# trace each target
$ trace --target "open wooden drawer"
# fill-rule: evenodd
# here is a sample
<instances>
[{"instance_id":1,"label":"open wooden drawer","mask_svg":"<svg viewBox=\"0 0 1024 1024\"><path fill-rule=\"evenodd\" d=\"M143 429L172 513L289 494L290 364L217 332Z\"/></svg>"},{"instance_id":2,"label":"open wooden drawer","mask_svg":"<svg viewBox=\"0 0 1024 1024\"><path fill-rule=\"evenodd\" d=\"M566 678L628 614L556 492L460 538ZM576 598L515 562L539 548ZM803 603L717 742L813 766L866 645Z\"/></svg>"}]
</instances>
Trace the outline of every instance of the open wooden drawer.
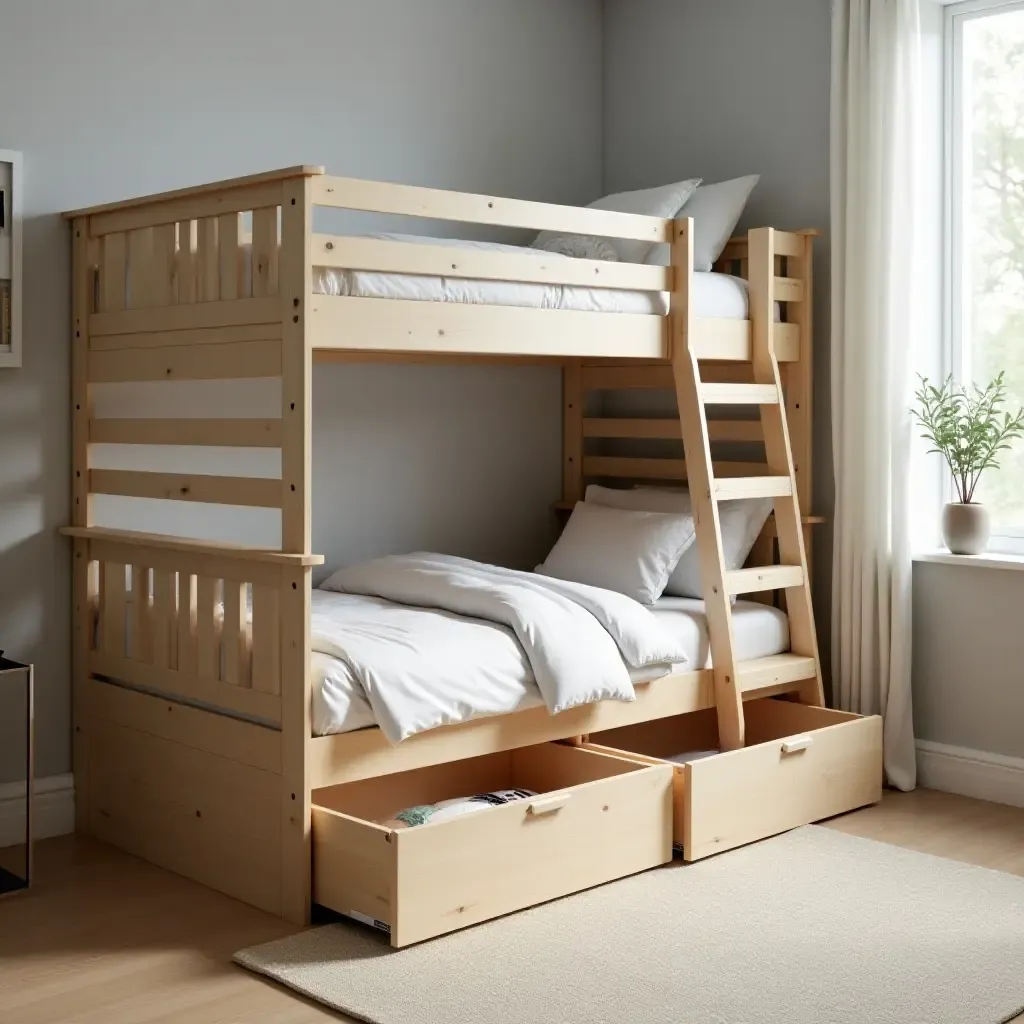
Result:
<instances>
[{"instance_id":1,"label":"open wooden drawer","mask_svg":"<svg viewBox=\"0 0 1024 1024\"><path fill-rule=\"evenodd\" d=\"M313 901L389 932L394 947L407 945L667 862L672 858L672 766L656 765L562 744L544 744L313 791ZM513 787L534 790L538 796L443 822L393 830L378 824L410 806Z\"/></svg>"},{"instance_id":2,"label":"open wooden drawer","mask_svg":"<svg viewBox=\"0 0 1024 1024\"><path fill-rule=\"evenodd\" d=\"M674 766L674 844L692 861L880 800L882 783L882 722L878 716L866 717L770 698L745 703L746 747ZM708 710L647 722L591 735L585 748L639 758L645 764L672 764L665 759L688 752L714 750L718 744L716 710Z\"/></svg>"}]
</instances>

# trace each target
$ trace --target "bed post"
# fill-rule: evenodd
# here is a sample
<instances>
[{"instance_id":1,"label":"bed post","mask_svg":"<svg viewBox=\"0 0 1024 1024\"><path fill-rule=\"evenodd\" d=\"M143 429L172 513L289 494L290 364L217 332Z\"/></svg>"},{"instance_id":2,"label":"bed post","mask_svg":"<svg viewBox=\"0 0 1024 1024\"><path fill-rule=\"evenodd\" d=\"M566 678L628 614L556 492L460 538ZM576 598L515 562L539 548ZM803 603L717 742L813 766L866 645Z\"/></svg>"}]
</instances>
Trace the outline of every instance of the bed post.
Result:
<instances>
[{"instance_id":1,"label":"bed post","mask_svg":"<svg viewBox=\"0 0 1024 1024\"><path fill-rule=\"evenodd\" d=\"M81 216L72 221L72 448L73 462L72 525L82 527L93 526L93 506L89 483L89 421L91 417L91 394L87 367L92 288L91 256L96 244L89 238L89 217ZM72 669L73 767L75 783L75 829L80 834L90 834L87 718L85 706L85 696L88 673L90 612L96 591L96 576L90 571L88 539L75 539L73 547Z\"/></svg>"},{"instance_id":2,"label":"bed post","mask_svg":"<svg viewBox=\"0 0 1024 1024\"><path fill-rule=\"evenodd\" d=\"M580 360L568 360L563 365L563 503L570 506L583 499L583 417L582 364Z\"/></svg>"},{"instance_id":3,"label":"bed post","mask_svg":"<svg viewBox=\"0 0 1024 1024\"><path fill-rule=\"evenodd\" d=\"M312 192L309 177L297 176L283 183L279 288L282 307L282 489L282 551L309 555L311 551L310 463L311 459L311 352L308 323L312 283L311 246ZM281 593L282 769L282 916L300 925L309 923L311 899L311 809L309 761L311 742L309 635L311 588L311 567L282 569Z\"/></svg>"},{"instance_id":4,"label":"bed post","mask_svg":"<svg viewBox=\"0 0 1024 1024\"><path fill-rule=\"evenodd\" d=\"M712 464L709 432L704 410L697 356L690 346L692 336L690 292L693 270L693 220L685 217L674 220L671 251L672 287L670 302L670 332L673 374L682 433L689 489L695 524L713 668L715 693L721 747L726 751L744 746L744 715L732 641L731 602L725 586L726 569L717 502L712 499Z\"/></svg>"}]
</instances>

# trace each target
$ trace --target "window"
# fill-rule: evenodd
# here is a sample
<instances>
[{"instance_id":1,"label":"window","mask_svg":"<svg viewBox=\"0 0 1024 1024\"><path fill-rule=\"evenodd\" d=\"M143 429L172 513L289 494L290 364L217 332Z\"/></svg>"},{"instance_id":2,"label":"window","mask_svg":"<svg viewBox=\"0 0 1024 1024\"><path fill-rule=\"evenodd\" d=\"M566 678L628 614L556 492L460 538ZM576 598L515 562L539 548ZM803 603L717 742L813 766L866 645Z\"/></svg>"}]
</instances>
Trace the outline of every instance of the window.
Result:
<instances>
[{"instance_id":1,"label":"window","mask_svg":"<svg viewBox=\"0 0 1024 1024\"><path fill-rule=\"evenodd\" d=\"M949 352L952 372L962 380L983 383L1005 370L1010 406L1024 405L1024 0L972 0L946 8L947 141L949 205ZM1000 469L987 471L974 498L987 504L993 521L993 550L1024 553L1024 444L1023 440L1003 454Z\"/></svg>"}]
</instances>

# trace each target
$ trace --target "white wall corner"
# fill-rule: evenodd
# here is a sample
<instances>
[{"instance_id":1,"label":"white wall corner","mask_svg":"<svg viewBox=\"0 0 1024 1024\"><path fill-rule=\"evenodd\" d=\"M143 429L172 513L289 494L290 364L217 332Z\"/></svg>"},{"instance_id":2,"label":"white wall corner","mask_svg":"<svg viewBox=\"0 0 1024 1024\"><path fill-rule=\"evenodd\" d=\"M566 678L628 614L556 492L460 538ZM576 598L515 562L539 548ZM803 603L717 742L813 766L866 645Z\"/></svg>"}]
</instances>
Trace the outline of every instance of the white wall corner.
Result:
<instances>
[{"instance_id":1,"label":"white wall corner","mask_svg":"<svg viewBox=\"0 0 1024 1024\"><path fill-rule=\"evenodd\" d=\"M72 833L75 825L74 800L74 778L72 774L36 778L34 789L34 840ZM25 833L25 782L0 785L0 848L23 842Z\"/></svg>"},{"instance_id":2,"label":"white wall corner","mask_svg":"<svg viewBox=\"0 0 1024 1024\"><path fill-rule=\"evenodd\" d=\"M918 783L923 787L1017 807L1024 807L1024 758L1016 758L922 740L917 740Z\"/></svg>"}]
</instances>

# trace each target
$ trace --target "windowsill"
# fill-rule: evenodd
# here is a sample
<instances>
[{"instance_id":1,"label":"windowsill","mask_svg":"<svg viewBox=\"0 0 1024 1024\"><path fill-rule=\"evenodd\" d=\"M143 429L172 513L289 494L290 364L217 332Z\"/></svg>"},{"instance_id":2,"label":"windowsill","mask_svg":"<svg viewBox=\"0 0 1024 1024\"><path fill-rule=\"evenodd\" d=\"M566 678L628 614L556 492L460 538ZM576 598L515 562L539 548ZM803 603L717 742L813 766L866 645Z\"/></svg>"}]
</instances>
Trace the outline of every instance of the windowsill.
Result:
<instances>
[{"instance_id":1,"label":"windowsill","mask_svg":"<svg viewBox=\"0 0 1024 1024\"><path fill-rule=\"evenodd\" d=\"M912 557L914 561L979 568L1007 569L1012 570L1024 570L1024 555L1020 554L1000 553L988 553L976 556L968 555L956 555L944 550L916 552Z\"/></svg>"}]
</instances>

